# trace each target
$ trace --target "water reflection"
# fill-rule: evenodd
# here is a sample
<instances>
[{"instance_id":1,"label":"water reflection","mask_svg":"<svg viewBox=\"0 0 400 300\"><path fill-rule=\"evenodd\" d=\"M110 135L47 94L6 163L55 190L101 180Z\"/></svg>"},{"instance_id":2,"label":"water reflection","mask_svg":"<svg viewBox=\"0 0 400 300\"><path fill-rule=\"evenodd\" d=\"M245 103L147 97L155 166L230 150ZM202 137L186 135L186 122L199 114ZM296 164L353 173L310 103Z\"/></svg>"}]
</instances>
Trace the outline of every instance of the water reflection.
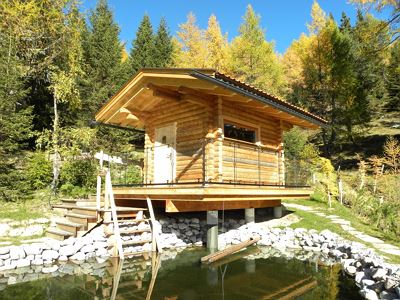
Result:
<instances>
[{"instance_id":1,"label":"water reflection","mask_svg":"<svg viewBox=\"0 0 400 300\"><path fill-rule=\"evenodd\" d=\"M69 263L61 266L59 270L53 274L45 274L45 278L37 280L9 285L0 293L0 299L4 300L33 299L72 300L99 299L123 300L134 299L160 299L164 300L181 299L317 299L361 299L353 282L343 277L340 266L336 265L330 267L318 266L317 260L313 263L276 257L263 258L262 253L256 246L245 251L230 256L221 261L216 262L210 265L202 266L199 262L200 257L207 253L203 250L186 250L178 254L164 253L160 255L150 255L123 260L125 261L110 260L101 264L87 264L77 265ZM0 275L0 283L11 276L21 276L11 272L6 276ZM33 268L26 274L33 278L32 274L41 271Z\"/></svg>"}]
</instances>

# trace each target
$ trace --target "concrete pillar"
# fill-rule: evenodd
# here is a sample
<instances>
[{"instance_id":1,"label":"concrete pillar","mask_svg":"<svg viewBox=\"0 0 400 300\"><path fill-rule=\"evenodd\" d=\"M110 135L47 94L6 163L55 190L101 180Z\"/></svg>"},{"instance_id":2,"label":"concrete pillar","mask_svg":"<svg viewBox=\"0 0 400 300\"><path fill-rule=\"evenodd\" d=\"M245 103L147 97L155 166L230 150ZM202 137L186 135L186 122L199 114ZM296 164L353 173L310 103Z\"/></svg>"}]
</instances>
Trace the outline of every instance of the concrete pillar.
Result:
<instances>
[{"instance_id":1,"label":"concrete pillar","mask_svg":"<svg viewBox=\"0 0 400 300\"><path fill-rule=\"evenodd\" d=\"M218 284L218 269L216 268L208 267L207 270L207 282L209 286L217 286Z\"/></svg>"},{"instance_id":2,"label":"concrete pillar","mask_svg":"<svg viewBox=\"0 0 400 300\"><path fill-rule=\"evenodd\" d=\"M207 248L213 252L218 250L218 211L207 211Z\"/></svg>"},{"instance_id":3,"label":"concrete pillar","mask_svg":"<svg viewBox=\"0 0 400 300\"><path fill-rule=\"evenodd\" d=\"M274 210L274 218L281 218L283 214L283 211L282 206L278 206L273 208Z\"/></svg>"},{"instance_id":4,"label":"concrete pillar","mask_svg":"<svg viewBox=\"0 0 400 300\"><path fill-rule=\"evenodd\" d=\"M255 259L249 260L251 259L247 259L245 262L245 267L246 273L255 273L256 269L256 261Z\"/></svg>"},{"instance_id":5,"label":"concrete pillar","mask_svg":"<svg viewBox=\"0 0 400 300\"><path fill-rule=\"evenodd\" d=\"M245 209L245 222L248 223L255 222L255 208L247 208L249 209Z\"/></svg>"}]
</instances>

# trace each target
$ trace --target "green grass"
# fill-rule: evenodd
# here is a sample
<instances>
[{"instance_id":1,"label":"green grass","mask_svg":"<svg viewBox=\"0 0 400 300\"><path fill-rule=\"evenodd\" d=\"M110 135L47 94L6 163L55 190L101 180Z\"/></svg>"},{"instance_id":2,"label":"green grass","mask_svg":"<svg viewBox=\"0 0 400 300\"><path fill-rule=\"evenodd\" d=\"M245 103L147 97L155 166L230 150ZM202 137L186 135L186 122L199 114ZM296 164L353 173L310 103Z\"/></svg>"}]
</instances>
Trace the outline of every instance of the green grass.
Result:
<instances>
[{"instance_id":1,"label":"green grass","mask_svg":"<svg viewBox=\"0 0 400 300\"><path fill-rule=\"evenodd\" d=\"M298 204L318 209L327 215L336 215L341 218L346 220L351 221L351 226L355 228L356 230L377 238L381 239L390 244L400 247L400 242L396 239L383 233L373 226L365 222L356 216L354 214L350 209L341 205L340 203L333 201L331 209L325 201L323 201L321 195L315 195L311 200L287 200L284 202L289 203ZM338 234L342 237L349 240L360 242L370 247L374 248L372 244L364 242L342 229L340 225L332 222L328 219L314 214L315 213L294 209L290 209L302 219L300 221L291 225L292 228L302 228L313 229L320 231L327 229ZM377 249L376 249L378 253L388 258L388 261L393 263L400 264L400 257L381 252Z\"/></svg>"},{"instance_id":2,"label":"green grass","mask_svg":"<svg viewBox=\"0 0 400 300\"><path fill-rule=\"evenodd\" d=\"M392 112L388 112L384 114L381 116L374 118L370 123L371 128L367 131L366 135L383 135L387 136L392 135L400 135L400 127L395 126L400 124L399 119L400 121L400 111L394 111Z\"/></svg>"},{"instance_id":3,"label":"green grass","mask_svg":"<svg viewBox=\"0 0 400 300\"><path fill-rule=\"evenodd\" d=\"M4 222L6 219L14 221L21 221L46 217L50 217L52 213L49 205L49 201L48 194L44 191L39 191L33 195L33 198L25 201L15 202L8 202L0 201L1 208L0 213L0 223ZM11 242L14 244L19 244L23 240L38 238L42 237L44 235L36 235L38 236L24 237L0 237L0 242ZM23 227L23 225L19 226L11 226L14 227Z\"/></svg>"},{"instance_id":4,"label":"green grass","mask_svg":"<svg viewBox=\"0 0 400 300\"><path fill-rule=\"evenodd\" d=\"M0 201L1 208L0 213L0 223L2 219L12 219L18 221L26 220L44 217L48 216L50 211L50 206L48 194L46 191L39 191L34 194L32 198L28 200L16 202L8 202Z\"/></svg>"}]
</instances>

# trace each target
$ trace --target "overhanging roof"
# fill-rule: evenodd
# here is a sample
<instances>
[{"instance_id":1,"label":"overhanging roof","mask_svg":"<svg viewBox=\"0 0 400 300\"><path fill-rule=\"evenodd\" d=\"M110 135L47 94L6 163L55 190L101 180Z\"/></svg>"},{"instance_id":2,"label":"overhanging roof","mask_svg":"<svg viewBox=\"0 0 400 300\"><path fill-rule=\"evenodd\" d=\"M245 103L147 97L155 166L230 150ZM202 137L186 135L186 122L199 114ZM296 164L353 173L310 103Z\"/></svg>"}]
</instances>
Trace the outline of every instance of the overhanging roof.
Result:
<instances>
[{"instance_id":1,"label":"overhanging roof","mask_svg":"<svg viewBox=\"0 0 400 300\"><path fill-rule=\"evenodd\" d=\"M209 81L227 88L246 96L262 102L278 109L289 113L305 119L320 126L326 126L327 121L322 118L303 109L279 98L247 84L230 77L222 73L216 72L213 77L209 75L194 70L191 75L197 78Z\"/></svg>"},{"instance_id":2,"label":"overhanging roof","mask_svg":"<svg viewBox=\"0 0 400 300\"><path fill-rule=\"evenodd\" d=\"M327 125L327 121L318 116L288 102L254 87L211 69L198 69L190 68L186 69L178 68L145 68L136 73L99 111L96 115L96 121L104 123L128 127L144 128L144 121L136 117L136 114L140 117L140 114L151 114L151 109L154 105L142 104L150 101L154 102L157 97L156 93L150 94L149 90L156 88L161 90L161 94L166 95L179 96L183 89L188 88L194 91L198 91L201 95L212 94L216 94L217 88L220 94L224 93L236 97L248 99L254 103L279 113L287 118L292 118L293 123L301 126L313 128ZM128 126L128 122L121 123L121 118L117 116L123 114L125 117L127 113L132 121ZM158 92L158 101L163 101ZM137 113L129 113L128 108L129 108ZM145 100L139 101L140 97ZM135 102L131 100L135 98Z\"/></svg>"}]
</instances>

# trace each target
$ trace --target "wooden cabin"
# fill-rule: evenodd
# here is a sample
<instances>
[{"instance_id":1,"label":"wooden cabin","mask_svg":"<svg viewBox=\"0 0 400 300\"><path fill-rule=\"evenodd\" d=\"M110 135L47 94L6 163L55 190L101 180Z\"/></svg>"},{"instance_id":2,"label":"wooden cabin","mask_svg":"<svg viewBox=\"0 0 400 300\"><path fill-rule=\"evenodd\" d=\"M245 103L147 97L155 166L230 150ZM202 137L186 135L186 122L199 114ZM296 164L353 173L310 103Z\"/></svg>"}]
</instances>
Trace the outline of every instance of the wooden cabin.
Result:
<instances>
[{"instance_id":1,"label":"wooden cabin","mask_svg":"<svg viewBox=\"0 0 400 300\"><path fill-rule=\"evenodd\" d=\"M315 115L265 92L211 69L140 69L100 110L96 115L96 121L100 123L143 130L145 135L143 182L139 184L114 187L115 200L121 205L131 205L140 207L148 195L156 206L165 207L166 212L201 211L271 207L280 207L282 199L295 198L309 198L311 191L306 181L298 181L288 178L285 166L282 135L284 131L296 126L313 129L326 125L326 121Z\"/></svg>"}]
</instances>

